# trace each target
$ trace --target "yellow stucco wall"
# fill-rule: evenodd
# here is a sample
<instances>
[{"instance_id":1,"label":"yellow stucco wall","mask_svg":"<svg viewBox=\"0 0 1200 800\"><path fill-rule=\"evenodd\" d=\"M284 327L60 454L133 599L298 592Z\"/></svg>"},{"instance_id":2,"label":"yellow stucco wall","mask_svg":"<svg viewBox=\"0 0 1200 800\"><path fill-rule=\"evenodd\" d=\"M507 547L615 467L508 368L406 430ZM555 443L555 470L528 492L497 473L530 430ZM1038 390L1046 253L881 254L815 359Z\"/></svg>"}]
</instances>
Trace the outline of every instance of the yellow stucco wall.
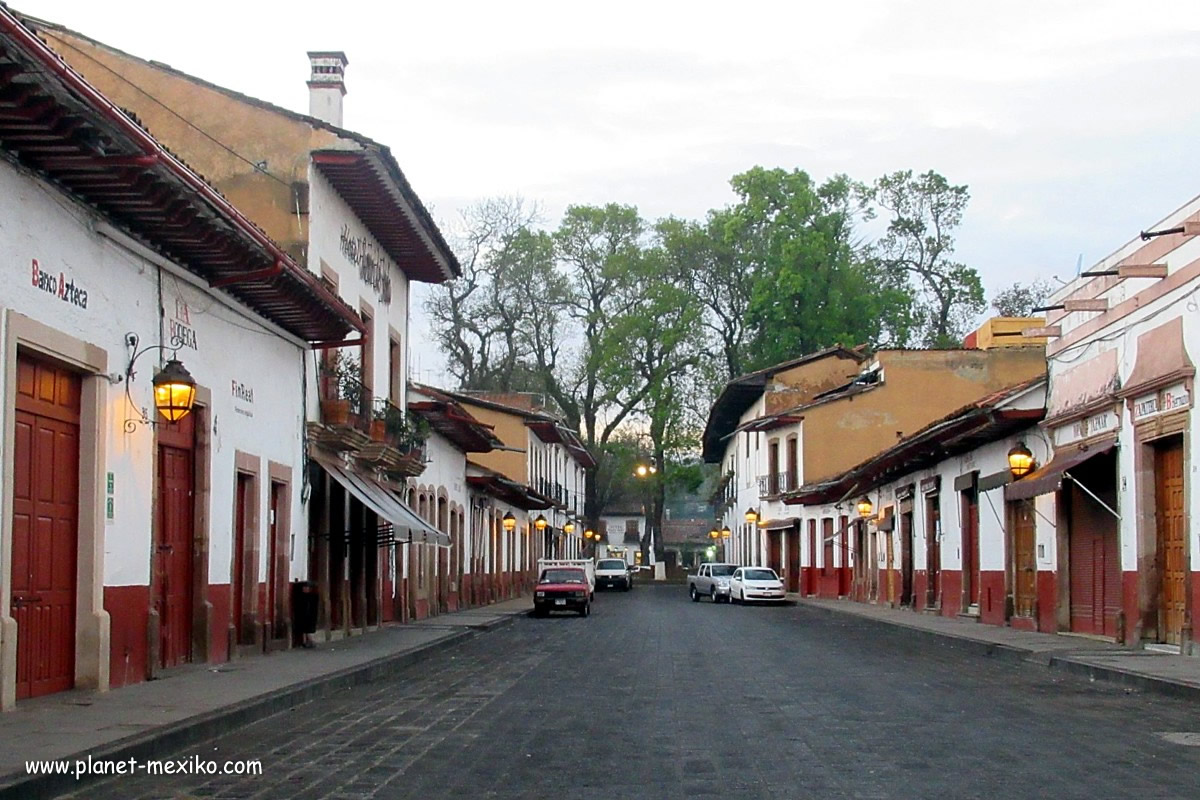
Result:
<instances>
[{"instance_id":1,"label":"yellow stucco wall","mask_svg":"<svg viewBox=\"0 0 1200 800\"><path fill-rule=\"evenodd\" d=\"M310 151L317 149L357 148L359 144L247 98L240 98L165 68L52 27L39 30L48 45L116 104L134 113L158 140L197 171L295 258L303 262L307 233L307 216L297 214L293 184L307 184ZM263 161L267 175L253 167Z\"/></svg>"},{"instance_id":2,"label":"yellow stucco wall","mask_svg":"<svg viewBox=\"0 0 1200 800\"><path fill-rule=\"evenodd\" d=\"M854 378L860 370L860 361L841 354L836 354L784 370L772 376L772 383L779 385L765 394L766 414L778 413L810 401L817 394L843 385Z\"/></svg>"},{"instance_id":3,"label":"yellow stucco wall","mask_svg":"<svg viewBox=\"0 0 1200 800\"><path fill-rule=\"evenodd\" d=\"M524 418L516 414L510 414L491 408L473 404L461 398L455 398L470 414L483 423L494 426L493 430L496 436L508 447L519 448L523 451L528 447L528 429L525 424ZM526 453L501 450L496 450L486 453L470 453L470 460L483 466L496 471L511 479L528 486L528 462Z\"/></svg>"},{"instance_id":4,"label":"yellow stucco wall","mask_svg":"<svg viewBox=\"0 0 1200 800\"><path fill-rule=\"evenodd\" d=\"M1044 350L1038 347L988 350L879 351L877 358L884 371L884 384L859 394L840 398L802 410L804 428L803 455L805 483L815 483L841 473L952 412L997 391L1046 373Z\"/></svg>"}]
</instances>

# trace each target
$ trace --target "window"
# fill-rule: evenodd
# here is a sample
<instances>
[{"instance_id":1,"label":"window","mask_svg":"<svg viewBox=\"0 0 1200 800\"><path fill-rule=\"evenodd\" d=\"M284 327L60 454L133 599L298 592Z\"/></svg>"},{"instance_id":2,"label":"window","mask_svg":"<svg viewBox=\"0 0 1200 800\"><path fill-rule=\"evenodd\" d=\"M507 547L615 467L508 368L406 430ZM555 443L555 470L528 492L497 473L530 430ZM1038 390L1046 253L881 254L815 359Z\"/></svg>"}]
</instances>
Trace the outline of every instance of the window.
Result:
<instances>
[{"instance_id":1,"label":"window","mask_svg":"<svg viewBox=\"0 0 1200 800\"><path fill-rule=\"evenodd\" d=\"M404 398L404 386L403 357L402 340L399 334L393 331L389 341L388 361L389 365L389 397L394 405L402 406Z\"/></svg>"},{"instance_id":2,"label":"window","mask_svg":"<svg viewBox=\"0 0 1200 800\"><path fill-rule=\"evenodd\" d=\"M789 492L798 488L798 439L795 435L787 439L786 444L786 488Z\"/></svg>"},{"instance_id":3,"label":"window","mask_svg":"<svg viewBox=\"0 0 1200 800\"><path fill-rule=\"evenodd\" d=\"M779 444L778 440L773 440L769 443L768 454L768 495L775 495L779 494L781 490L779 476Z\"/></svg>"}]
</instances>

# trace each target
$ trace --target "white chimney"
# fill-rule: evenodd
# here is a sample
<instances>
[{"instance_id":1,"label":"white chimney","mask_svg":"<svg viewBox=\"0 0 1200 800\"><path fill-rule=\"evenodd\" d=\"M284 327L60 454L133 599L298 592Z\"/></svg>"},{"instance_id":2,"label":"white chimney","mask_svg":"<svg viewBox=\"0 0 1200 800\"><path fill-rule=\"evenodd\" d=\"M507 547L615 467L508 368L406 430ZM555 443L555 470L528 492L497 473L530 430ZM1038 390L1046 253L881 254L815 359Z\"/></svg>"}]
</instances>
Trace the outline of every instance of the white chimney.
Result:
<instances>
[{"instance_id":1,"label":"white chimney","mask_svg":"<svg viewBox=\"0 0 1200 800\"><path fill-rule=\"evenodd\" d=\"M308 84L310 92L310 106L309 115L338 127L343 127L343 99L346 92L344 82L344 72L348 62L345 53L340 51L311 51L307 53L311 66L311 74Z\"/></svg>"}]
</instances>

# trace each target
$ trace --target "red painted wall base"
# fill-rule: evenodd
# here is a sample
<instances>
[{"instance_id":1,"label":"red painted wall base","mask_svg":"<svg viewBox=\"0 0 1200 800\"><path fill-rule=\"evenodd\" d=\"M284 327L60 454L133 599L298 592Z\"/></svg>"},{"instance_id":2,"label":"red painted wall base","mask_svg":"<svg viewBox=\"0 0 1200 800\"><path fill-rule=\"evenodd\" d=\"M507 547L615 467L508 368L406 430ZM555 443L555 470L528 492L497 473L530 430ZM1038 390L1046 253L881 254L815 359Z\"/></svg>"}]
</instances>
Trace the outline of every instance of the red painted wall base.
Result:
<instances>
[{"instance_id":1,"label":"red painted wall base","mask_svg":"<svg viewBox=\"0 0 1200 800\"><path fill-rule=\"evenodd\" d=\"M144 681L148 676L149 586L106 586L103 593L105 610L110 614L110 688L116 688Z\"/></svg>"}]
</instances>

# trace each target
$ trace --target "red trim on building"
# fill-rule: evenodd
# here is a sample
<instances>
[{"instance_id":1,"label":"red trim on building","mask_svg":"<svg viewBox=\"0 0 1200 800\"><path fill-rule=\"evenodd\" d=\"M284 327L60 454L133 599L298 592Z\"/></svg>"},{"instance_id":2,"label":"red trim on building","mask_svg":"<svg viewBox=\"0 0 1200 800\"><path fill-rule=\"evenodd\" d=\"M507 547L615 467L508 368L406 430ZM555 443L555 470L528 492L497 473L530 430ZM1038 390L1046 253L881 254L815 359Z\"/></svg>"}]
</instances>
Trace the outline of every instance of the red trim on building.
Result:
<instances>
[{"instance_id":1,"label":"red trim on building","mask_svg":"<svg viewBox=\"0 0 1200 800\"><path fill-rule=\"evenodd\" d=\"M150 591L148 585L104 586L104 607L110 617L110 688L116 688L142 682L147 679L149 666L148 640Z\"/></svg>"}]
</instances>

